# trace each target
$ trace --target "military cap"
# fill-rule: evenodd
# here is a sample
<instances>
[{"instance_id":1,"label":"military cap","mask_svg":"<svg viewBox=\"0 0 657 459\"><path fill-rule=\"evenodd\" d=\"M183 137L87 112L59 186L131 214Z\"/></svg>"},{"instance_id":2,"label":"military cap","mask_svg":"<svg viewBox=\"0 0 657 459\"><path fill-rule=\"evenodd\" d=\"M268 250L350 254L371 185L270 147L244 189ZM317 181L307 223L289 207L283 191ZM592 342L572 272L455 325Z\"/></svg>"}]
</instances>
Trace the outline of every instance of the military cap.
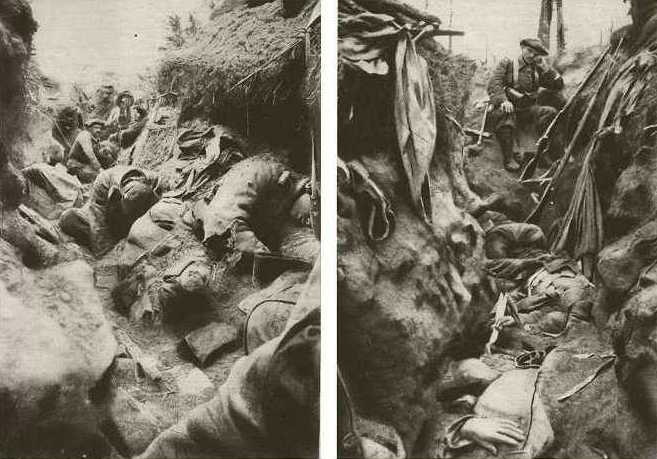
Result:
<instances>
[{"instance_id":1,"label":"military cap","mask_svg":"<svg viewBox=\"0 0 657 459\"><path fill-rule=\"evenodd\" d=\"M544 56L549 55L549 51L542 43L539 39L533 38L528 38L521 40L520 45L527 47L533 50L538 54Z\"/></svg>"}]
</instances>

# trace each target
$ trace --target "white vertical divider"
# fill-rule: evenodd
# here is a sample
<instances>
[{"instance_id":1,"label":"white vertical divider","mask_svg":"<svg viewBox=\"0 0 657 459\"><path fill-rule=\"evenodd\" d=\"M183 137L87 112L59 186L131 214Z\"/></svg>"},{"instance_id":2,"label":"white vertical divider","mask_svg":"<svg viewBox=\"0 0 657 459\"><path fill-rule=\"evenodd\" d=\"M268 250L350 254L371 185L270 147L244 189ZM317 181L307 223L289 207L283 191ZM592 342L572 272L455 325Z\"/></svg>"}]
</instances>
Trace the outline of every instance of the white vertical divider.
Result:
<instances>
[{"instance_id":1,"label":"white vertical divider","mask_svg":"<svg viewBox=\"0 0 657 459\"><path fill-rule=\"evenodd\" d=\"M337 340L336 267L337 248L336 239L337 202L337 64L337 0L322 0L321 11L321 152L321 282L321 399L320 458L325 459L337 459L337 378L336 374L337 356Z\"/></svg>"}]
</instances>

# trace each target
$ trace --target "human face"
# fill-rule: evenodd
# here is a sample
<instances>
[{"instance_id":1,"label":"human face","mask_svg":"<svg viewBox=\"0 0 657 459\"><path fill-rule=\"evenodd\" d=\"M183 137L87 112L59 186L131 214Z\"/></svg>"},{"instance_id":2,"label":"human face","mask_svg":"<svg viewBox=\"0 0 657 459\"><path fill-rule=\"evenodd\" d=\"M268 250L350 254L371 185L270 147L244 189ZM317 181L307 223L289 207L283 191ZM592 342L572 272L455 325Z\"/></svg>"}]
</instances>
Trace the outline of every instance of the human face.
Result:
<instances>
[{"instance_id":1,"label":"human face","mask_svg":"<svg viewBox=\"0 0 657 459\"><path fill-rule=\"evenodd\" d=\"M534 64L539 56L532 48L525 46L521 47L522 53L522 57L525 62L529 64Z\"/></svg>"},{"instance_id":2,"label":"human face","mask_svg":"<svg viewBox=\"0 0 657 459\"><path fill-rule=\"evenodd\" d=\"M102 130L102 127L96 123L89 128L89 132L95 137L98 137L100 134Z\"/></svg>"}]
</instances>

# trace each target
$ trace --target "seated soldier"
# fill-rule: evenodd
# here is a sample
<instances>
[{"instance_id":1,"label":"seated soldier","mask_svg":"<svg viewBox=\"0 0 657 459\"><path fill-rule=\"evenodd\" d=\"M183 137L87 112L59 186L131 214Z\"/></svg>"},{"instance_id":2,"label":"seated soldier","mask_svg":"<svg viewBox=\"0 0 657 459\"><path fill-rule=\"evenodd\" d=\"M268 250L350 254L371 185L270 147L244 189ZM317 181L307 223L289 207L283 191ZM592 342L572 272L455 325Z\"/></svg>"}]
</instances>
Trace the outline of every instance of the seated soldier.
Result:
<instances>
[{"instance_id":1,"label":"seated soldier","mask_svg":"<svg viewBox=\"0 0 657 459\"><path fill-rule=\"evenodd\" d=\"M88 183L92 182L103 168L100 159L100 143L99 136L106 123L99 119L93 119L86 124L86 129L80 132L75 139L65 160L65 164L69 173L72 175L77 176L82 183Z\"/></svg>"},{"instance_id":2,"label":"seated soldier","mask_svg":"<svg viewBox=\"0 0 657 459\"><path fill-rule=\"evenodd\" d=\"M493 109L490 119L504 156L504 166L509 172L517 171L520 167L513 155L514 133L518 123L528 124L533 123L542 135L563 104L562 96L557 93L562 90L564 85L562 77L544 60L549 53L538 39L525 39L520 42L522 52L517 60L505 58L498 65L489 83L488 91Z\"/></svg>"},{"instance_id":3,"label":"seated soldier","mask_svg":"<svg viewBox=\"0 0 657 459\"><path fill-rule=\"evenodd\" d=\"M133 112L134 108L134 98L129 91L123 91L116 97L116 104L112 109L106 121L107 126L113 131L125 129L131 124L136 117Z\"/></svg>"},{"instance_id":4,"label":"seated soldier","mask_svg":"<svg viewBox=\"0 0 657 459\"><path fill-rule=\"evenodd\" d=\"M89 200L81 209L69 209L61 215L59 222L62 231L76 239L80 244L89 246L96 255L100 255L107 251L121 238L126 236L132 224L152 206L158 200L159 188L159 178L150 172L128 166L116 166L100 173L94 182Z\"/></svg>"},{"instance_id":5,"label":"seated soldier","mask_svg":"<svg viewBox=\"0 0 657 459\"><path fill-rule=\"evenodd\" d=\"M224 175L220 186L209 203L202 201L198 204L195 213L203 226L203 242L216 252L220 254L231 248L243 253L257 253L278 251L285 237L285 231L291 220L296 220L304 226L309 226L310 204L309 179L290 170L281 163L270 157L255 156L242 161L234 166Z\"/></svg>"}]
</instances>

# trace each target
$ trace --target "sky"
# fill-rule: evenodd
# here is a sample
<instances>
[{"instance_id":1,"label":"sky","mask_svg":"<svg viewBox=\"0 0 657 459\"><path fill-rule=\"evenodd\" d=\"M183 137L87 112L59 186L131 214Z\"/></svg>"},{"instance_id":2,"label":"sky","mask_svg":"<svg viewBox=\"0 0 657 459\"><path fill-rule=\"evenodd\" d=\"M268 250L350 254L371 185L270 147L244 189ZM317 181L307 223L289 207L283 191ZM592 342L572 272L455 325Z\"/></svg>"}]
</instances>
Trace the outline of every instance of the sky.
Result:
<instances>
[{"instance_id":1,"label":"sky","mask_svg":"<svg viewBox=\"0 0 657 459\"><path fill-rule=\"evenodd\" d=\"M172 13L177 13L184 18L191 12L200 10L206 0L31 0L34 15L39 23L39 29L35 37L36 58L43 72L62 83L78 82L84 85L97 82L103 78L116 80L126 85L134 84L137 74L146 72L156 64L158 56L158 48L163 45L167 30L167 16ZM105 77L108 72L115 75Z\"/></svg>"},{"instance_id":2,"label":"sky","mask_svg":"<svg viewBox=\"0 0 657 459\"><path fill-rule=\"evenodd\" d=\"M158 49L163 43L167 30L167 16L175 12L186 18L190 11L195 11L200 19L208 17L202 7L209 0L31 0L35 16L40 25L35 40L36 58L44 73L63 83L77 82L85 86L109 79L131 87L135 84L138 74L144 74L154 67L159 56ZM453 4L452 28L465 31L466 36L453 38L454 51L483 60L487 53L490 59L517 53L519 38L536 35L540 0L436 0L406 0L411 4L423 8L428 5L430 11L441 17L447 27L449 20L450 3ZM620 0L564 0L567 41L569 46L576 47L593 45L608 37L610 28L619 26L627 22L627 6Z\"/></svg>"},{"instance_id":3,"label":"sky","mask_svg":"<svg viewBox=\"0 0 657 459\"><path fill-rule=\"evenodd\" d=\"M406 0L409 4L424 9L428 4L428 10L441 18L445 28L448 28L451 2L453 9L452 28L466 32L465 37L454 37L453 42L453 51L469 55L477 59L484 59L487 49L490 58L507 56L518 52L518 42L523 38L537 35L540 6L541 0ZM603 40L608 40L610 28L614 29L629 23L628 6L621 0L563 0L567 46L580 48L599 44L602 35ZM441 38L441 42L447 43L446 38Z\"/></svg>"}]
</instances>

